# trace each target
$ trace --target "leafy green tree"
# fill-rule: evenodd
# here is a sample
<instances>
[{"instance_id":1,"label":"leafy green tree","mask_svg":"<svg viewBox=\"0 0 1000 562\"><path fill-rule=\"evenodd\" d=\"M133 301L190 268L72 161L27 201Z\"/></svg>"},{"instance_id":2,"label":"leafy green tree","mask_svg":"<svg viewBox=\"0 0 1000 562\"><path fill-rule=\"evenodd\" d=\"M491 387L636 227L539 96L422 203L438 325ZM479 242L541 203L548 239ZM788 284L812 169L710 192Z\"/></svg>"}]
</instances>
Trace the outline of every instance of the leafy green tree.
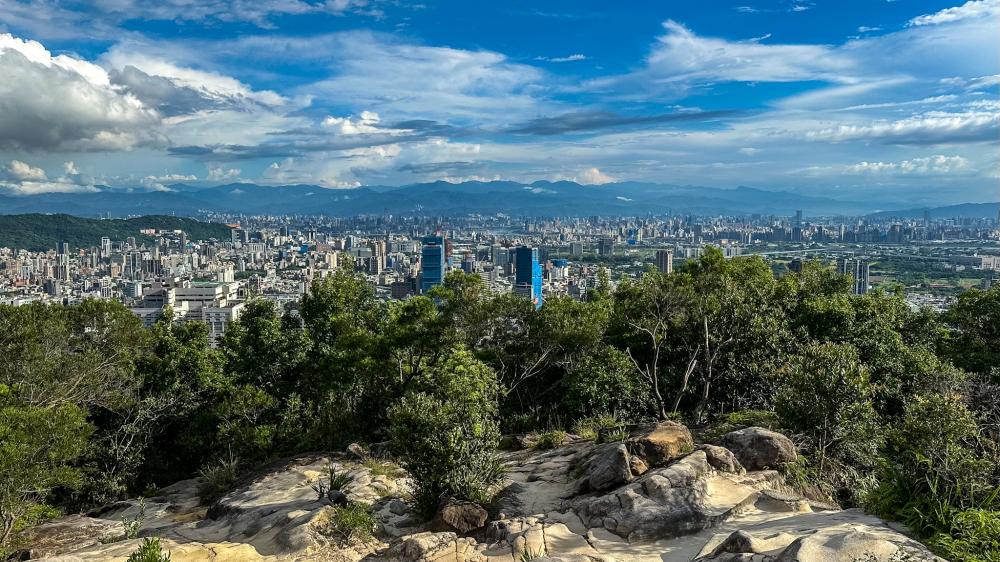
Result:
<instances>
[{"instance_id":1,"label":"leafy green tree","mask_svg":"<svg viewBox=\"0 0 1000 562\"><path fill-rule=\"evenodd\" d=\"M647 380L638 376L629 357L624 353L613 347L603 346L579 361L568 371L565 381L566 393L563 399L567 409L573 417L578 419L610 414L617 419L635 422L647 419L656 415L656 408Z\"/></svg>"},{"instance_id":2,"label":"leafy green tree","mask_svg":"<svg viewBox=\"0 0 1000 562\"><path fill-rule=\"evenodd\" d=\"M14 532L18 530L33 508L44 502L49 492L57 486L76 486L79 481L79 471L72 464L84 451L92 429L83 410L74 404L64 404L47 407L14 404L9 388L0 384L0 552L8 545Z\"/></svg>"},{"instance_id":3,"label":"leafy green tree","mask_svg":"<svg viewBox=\"0 0 1000 562\"><path fill-rule=\"evenodd\" d=\"M957 366L972 372L987 373L993 368L1000 367L1000 284L996 284L988 290L971 289L961 294L956 302L945 315L945 320L952 329L942 346L944 352Z\"/></svg>"},{"instance_id":4,"label":"leafy green tree","mask_svg":"<svg viewBox=\"0 0 1000 562\"><path fill-rule=\"evenodd\" d=\"M830 471L852 467L873 467L880 443L877 418L872 401L872 388L866 367L859 362L857 353L852 346L844 344L813 344L805 345L800 355L793 356L779 374L781 385L776 401L777 412L781 417L786 427L807 436L815 452L819 474L845 485L857 483L840 475L831 475Z\"/></svg>"},{"instance_id":5,"label":"leafy green tree","mask_svg":"<svg viewBox=\"0 0 1000 562\"><path fill-rule=\"evenodd\" d=\"M310 341L301 328L291 317L281 315L273 301L258 298L250 300L243 309L239 319L228 326L220 347L226 362L226 371L234 376L239 382L256 385L275 395L283 395L293 392L301 392L299 379L310 352Z\"/></svg>"},{"instance_id":6,"label":"leafy green tree","mask_svg":"<svg viewBox=\"0 0 1000 562\"><path fill-rule=\"evenodd\" d=\"M425 515L431 515L443 499L452 498L481 502L489 502L504 471L495 450L499 442L499 431L496 417L498 388L494 372L463 348L454 348L435 366L424 369L401 401L390 409L390 425L393 450L417 484L415 498L419 510Z\"/></svg>"}]
</instances>

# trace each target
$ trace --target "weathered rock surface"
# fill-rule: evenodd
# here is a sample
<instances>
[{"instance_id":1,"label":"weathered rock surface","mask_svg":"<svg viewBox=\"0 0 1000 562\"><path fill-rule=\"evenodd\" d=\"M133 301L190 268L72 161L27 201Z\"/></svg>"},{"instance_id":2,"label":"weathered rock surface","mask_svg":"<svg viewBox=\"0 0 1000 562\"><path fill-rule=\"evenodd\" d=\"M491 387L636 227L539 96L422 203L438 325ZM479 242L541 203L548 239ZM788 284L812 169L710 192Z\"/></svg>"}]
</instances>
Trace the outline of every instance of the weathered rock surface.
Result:
<instances>
[{"instance_id":1,"label":"weathered rock surface","mask_svg":"<svg viewBox=\"0 0 1000 562\"><path fill-rule=\"evenodd\" d=\"M684 425L670 421L643 426L633 431L626 444L631 453L640 457L650 466L661 466L693 450L693 439L691 433Z\"/></svg>"},{"instance_id":2,"label":"weathered rock surface","mask_svg":"<svg viewBox=\"0 0 1000 562\"><path fill-rule=\"evenodd\" d=\"M776 468L786 463L793 462L797 459L796 447L789 438L779 433L759 427L750 427L731 432L722 438L721 445L734 453L736 457L746 470L761 470L769 468Z\"/></svg>"},{"instance_id":3,"label":"weathered rock surface","mask_svg":"<svg viewBox=\"0 0 1000 562\"><path fill-rule=\"evenodd\" d=\"M489 521L483 507L461 502L445 505L432 525L417 521L405 499L410 491L409 479L374 476L356 461L324 457L302 458L268 469L219 501L209 518L195 496L197 481L181 482L146 500L146 516L139 535L160 537L175 562L276 561L518 562L525 559L583 562L741 561L788 562L938 560L922 546L870 515L805 499L785 484L780 472L750 467L769 466L788 456L782 440L757 432L733 440L733 449L705 445L691 452L690 435L668 423L639 431L625 444L576 442L548 451L525 450L503 453L509 479ZM51 562L123 562L140 541L101 542L121 536L120 516L135 516L135 502L127 502L90 515L62 517L39 528L33 554ZM343 491L350 501L370 504L380 527L375 542L345 544L325 534L325 523L335 508L312 489L330 462L355 478ZM438 523L447 523L450 529L436 533Z\"/></svg>"}]
</instances>

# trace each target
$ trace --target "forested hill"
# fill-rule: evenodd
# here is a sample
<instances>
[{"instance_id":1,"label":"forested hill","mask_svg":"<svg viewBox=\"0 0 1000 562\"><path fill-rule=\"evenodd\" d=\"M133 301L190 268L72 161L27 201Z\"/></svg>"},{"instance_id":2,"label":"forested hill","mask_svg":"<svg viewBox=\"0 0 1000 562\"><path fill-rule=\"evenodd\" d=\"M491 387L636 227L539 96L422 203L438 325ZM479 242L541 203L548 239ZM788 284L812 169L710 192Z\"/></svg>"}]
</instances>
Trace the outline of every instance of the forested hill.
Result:
<instances>
[{"instance_id":1,"label":"forested hill","mask_svg":"<svg viewBox=\"0 0 1000 562\"><path fill-rule=\"evenodd\" d=\"M191 218L157 215L152 215L126 219L88 219L65 214L21 214L17 215L0 215L0 247L6 247L39 251L55 248L61 242L68 242L72 248L97 246L104 235L114 240L123 240L130 236L147 241L151 239L140 235L140 230L147 229L170 230L183 230L190 240L229 239L230 229L226 225L199 221Z\"/></svg>"}]
</instances>

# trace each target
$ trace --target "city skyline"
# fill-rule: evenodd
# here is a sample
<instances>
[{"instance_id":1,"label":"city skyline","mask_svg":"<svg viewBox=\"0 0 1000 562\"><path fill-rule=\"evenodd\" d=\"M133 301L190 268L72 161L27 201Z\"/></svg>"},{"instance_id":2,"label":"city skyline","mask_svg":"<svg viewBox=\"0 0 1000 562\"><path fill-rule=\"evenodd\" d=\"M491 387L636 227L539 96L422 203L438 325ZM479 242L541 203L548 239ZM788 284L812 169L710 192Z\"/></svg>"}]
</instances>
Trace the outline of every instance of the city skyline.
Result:
<instances>
[{"instance_id":1,"label":"city skyline","mask_svg":"<svg viewBox=\"0 0 1000 562\"><path fill-rule=\"evenodd\" d=\"M0 84L0 195L171 190L174 184L212 185L245 181L266 185L307 184L330 188L443 181L574 181L585 184L635 181L728 188L740 185L853 201L887 193L927 203L985 202L998 200L1000 41L996 32L1000 1L936 2L726 2L707 8L649 3L623 8L591 2L481 6L452 2L414 4L400 1L344 0L323 3L289 0L262 3L166 2L71 3L30 0L0 3L0 73L15 78Z\"/></svg>"}]
</instances>

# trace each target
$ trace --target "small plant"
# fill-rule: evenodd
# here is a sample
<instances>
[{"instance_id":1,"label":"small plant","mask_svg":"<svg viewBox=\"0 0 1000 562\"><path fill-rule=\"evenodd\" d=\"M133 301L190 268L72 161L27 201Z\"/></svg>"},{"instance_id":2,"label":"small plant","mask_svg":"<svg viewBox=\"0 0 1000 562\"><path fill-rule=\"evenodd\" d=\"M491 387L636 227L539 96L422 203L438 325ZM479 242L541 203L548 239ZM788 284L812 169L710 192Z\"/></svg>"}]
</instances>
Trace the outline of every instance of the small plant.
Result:
<instances>
[{"instance_id":1,"label":"small plant","mask_svg":"<svg viewBox=\"0 0 1000 562\"><path fill-rule=\"evenodd\" d=\"M545 553L543 548L539 548L534 550L526 548L521 551L519 558L520 562L530 562L534 560L542 557Z\"/></svg>"},{"instance_id":2,"label":"small plant","mask_svg":"<svg viewBox=\"0 0 1000 562\"><path fill-rule=\"evenodd\" d=\"M621 428L625 425L613 415L602 415L600 416L580 419L573 425L573 433L584 439L598 442L602 442L602 436Z\"/></svg>"},{"instance_id":3,"label":"small plant","mask_svg":"<svg viewBox=\"0 0 1000 562\"><path fill-rule=\"evenodd\" d=\"M137 538L142 523L145 517L145 503L144 498L139 497L137 504L138 510L136 516L132 518L122 515L121 520L123 528L123 535L122 540L129 540Z\"/></svg>"},{"instance_id":4,"label":"small plant","mask_svg":"<svg viewBox=\"0 0 1000 562\"><path fill-rule=\"evenodd\" d=\"M318 500L323 500L332 491L342 491L353 482L354 478L346 472L337 472L334 464L330 463L326 470L327 477L325 481L322 480L311 486L313 490L317 492Z\"/></svg>"},{"instance_id":5,"label":"small plant","mask_svg":"<svg viewBox=\"0 0 1000 562\"><path fill-rule=\"evenodd\" d=\"M401 467L392 462L380 461L369 456L362 461L362 465L369 470L372 476L385 476L393 478L401 476L402 471Z\"/></svg>"},{"instance_id":6,"label":"small plant","mask_svg":"<svg viewBox=\"0 0 1000 562\"><path fill-rule=\"evenodd\" d=\"M552 430L537 434L533 448L543 450L552 449L563 445L566 443L568 436L566 432L561 430Z\"/></svg>"},{"instance_id":7,"label":"small plant","mask_svg":"<svg viewBox=\"0 0 1000 562\"><path fill-rule=\"evenodd\" d=\"M239 461L230 451L229 456L203 467L199 472L202 481L199 486L199 497L204 504L213 502L221 497L230 490L237 480Z\"/></svg>"},{"instance_id":8,"label":"small plant","mask_svg":"<svg viewBox=\"0 0 1000 562\"><path fill-rule=\"evenodd\" d=\"M351 502L346 505L332 508L329 514L329 518L325 525L324 532L344 543L359 542L368 544L374 540L374 534L377 529L377 520L367 505Z\"/></svg>"},{"instance_id":9,"label":"small plant","mask_svg":"<svg viewBox=\"0 0 1000 562\"><path fill-rule=\"evenodd\" d=\"M169 552L164 552L163 548L158 538L150 537L146 537L137 550L131 553L126 562L170 562L171 558Z\"/></svg>"},{"instance_id":10,"label":"small plant","mask_svg":"<svg viewBox=\"0 0 1000 562\"><path fill-rule=\"evenodd\" d=\"M603 443L624 442L629 436L628 431L622 427L615 428L601 435L599 442Z\"/></svg>"}]
</instances>

